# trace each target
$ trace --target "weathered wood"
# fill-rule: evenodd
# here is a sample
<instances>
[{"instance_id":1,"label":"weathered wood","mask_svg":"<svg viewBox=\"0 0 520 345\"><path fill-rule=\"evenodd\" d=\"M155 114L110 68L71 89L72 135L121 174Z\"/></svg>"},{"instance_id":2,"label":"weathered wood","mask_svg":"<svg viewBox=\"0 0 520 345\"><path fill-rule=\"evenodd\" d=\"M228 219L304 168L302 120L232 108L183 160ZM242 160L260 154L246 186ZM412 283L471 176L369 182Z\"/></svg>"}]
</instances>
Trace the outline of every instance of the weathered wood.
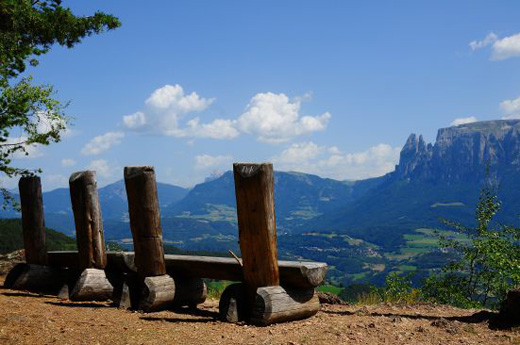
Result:
<instances>
[{"instance_id":1,"label":"weathered wood","mask_svg":"<svg viewBox=\"0 0 520 345\"><path fill-rule=\"evenodd\" d=\"M173 279L168 275L163 275L161 276L146 277L144 280L144 285L139 302L138 309L147 312L162 310L172 306L175 294L175 284Z\"/></svg>"},{"instance_id":2,"label":"weathered wood","mask_svg":"<svg viewBox=\"0 0 520 345\"><path fill-rule=\"evenodd\" d=\"M276 240L276 227L274 201L274 176L273 167L271 163L257 164L247 164L233 163L240 247L243 263L243 276L247 289L248 300L252 303L256 291L258 287L279 285L279 276Z\"/></svg>"},{"instance_id":3,"label":"weathered wood","mask_svg":"<svg viewBox=\"0 0 520 345\"><path fill-rule=\"evenodd\" d=\"M97 184L94 171L80 171L72 174L69 180L70 193L75 222L77 243L78 247L80 266L81 269L93 268L104 269L107 261L106 257L102 218L97 188Z\"/></svg>"},{"instance_id":4,"label":"weathered wood","mask_svg":"<svg viewBox=\"0 0 520 345\"><path fill-rule=\"evenodd\" d=\"M59 269L46 266L21 263L15 266L10 272L6 278L4 283L4 287L16 290L21 290L58 295L65 282L65 277Z\"/></svg>"},{"instance_id":5,"label":"weathered wood","mask_svg":"<svg viewBox=\"0 0 520 345\"><path fill-rule=\"evenodd\" d=\"M70 294L70 299L76 301L87 301L91 300L98 301L104 301L109 299L112 297L113 289L103 270L92 268L86 268L81 274Z\"/></svg>"},{"instance_id":6,"label":"weathered wood","mask_svg":"<svg viewBox=\"0 0 520 345\"><path fill-rule=\"evenodd\" d=\"M160 220L160 214L154 168L152 167L125 167L124 172L125 183L128 200L130 223L133 239L135 255L135 263L138 273L142 278L156 276L160 276L166 274L162 237L162 230Z\"/></svg>"},{"instance_id":7,"label":"weathered wood","mask_svg":"<svg viewBox=\"0 0 520 345\"><path fill-rule=\"evenodd\" d=\"M195 308L199 304L203 303L206 299L207 295L207 287L201 278L182 276L177 275L173 277L175 285L175 294L173 302L173 307L180 307L187 306L191 308Z\"/></svg>"},{"instance_id":8,"label":"weathered wood","mask_svg":"<svg viewBox=\"0 0 520 345\"><path fill-rule=\"evenodd\" d=\"M167 273L172 276L179 275L189 277L195 277L236 281L243 281L242 269L235 259L223 257L217 257L182 255L168 255L164 255ZM286 288L312 288L321 284L325 276L327 269L327 264L318 262L278 261L280 278L280 284ZM137 270L134 264L134 254L131 252L107 252L108 260L106 270L108 272L116 271L123 272L136 272ZM68 267L74 269L79 268L78 257L77 252L71 251L65 252L49 252L49 265L59 267Z\"/></svg>"},{"instance_id":9,"label":"weathered wood","mask_svg":"<svg viewBox=\"0 0 520 345\"><path fill-rule=\"evenodd\" d=\"M314 289L300 290L286 290L280 286L270 286L268 287L261 287L257 289L254 306L251 317L250 322L256 325L265 326L270 324L284 322L306 318L315 315L320 309L319 297L315 294Z\"/></svg>"},{"instance_id":10,"label":"weathered wood","mask_svg":"<svg viewBox=\"0 0 520 345\"><path fill-rule=\"evenodd\" d=\"M28 264L43 265L47 264L47 257L45 243L45 227L41 184L41 179L37 176L29 176L25 177L21 177L19 181L19 188L22 218L23 235L26 261Z\"/></svg>"},{"instance_id":11,"label":"weathered wood","mask_svg":"<svg viewBox=\"0 0 520 345\"><path fill-rule=\"evenodd\" d=\"M242 283L236 283L230 285L226 287L221 296L219 303L219 316L221 320L226 322L235 323L243 321L246 321L247 315L245 308L246 308L245 293L246 295L245 285Z\"/></svg>"}]
</instances>

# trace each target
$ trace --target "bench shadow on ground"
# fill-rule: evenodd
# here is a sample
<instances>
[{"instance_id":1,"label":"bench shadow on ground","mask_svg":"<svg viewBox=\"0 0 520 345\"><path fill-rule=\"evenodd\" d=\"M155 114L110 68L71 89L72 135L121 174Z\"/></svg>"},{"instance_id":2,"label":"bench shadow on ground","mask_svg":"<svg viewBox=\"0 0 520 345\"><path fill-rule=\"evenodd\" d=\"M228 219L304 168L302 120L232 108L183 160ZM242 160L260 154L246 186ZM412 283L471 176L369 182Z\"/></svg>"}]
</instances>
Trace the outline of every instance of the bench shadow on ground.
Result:
<instances>
[{"instance_id":1,"label":"bench shadow on ground","mask_svg":"<svg viewBox=\"0 0 520 345\"><path fill-rule=\"evenodd\" d=\"M343 315L347 316L352 315L395 318L422 319L433 321L441 320L443 319L449 321L458 321L463 323L474 324L486 322L491 330L509 330L520 325L500 316L498 312L485 311L485 310L466 316L456 316L446 317L430 315L395 313L368 313L361 309L357 311L338 311L322 310L321 312L330 314Z\"/></svg>"},{"instance_id":2,"label":"bench shadow on ground","mask_svg":"<svg viewBox=\"0 0 520 345\"><path fill-rule=\"evenodd\" d=\"M51 296L28 292L3 292L0 294L5 296L12 297L25 297L40 298L44 298L53 297Z\"/></svg>"},{"instance_id":3,"label":"bench shadow on ground","mask_svg":"<svg viewBox=\"0 0 520 345\"><path fill-rule=\"evenodd\" d=\"M144 316L139 319L143 320L148 321L180 323L181 322L194 323L203 323L214 322L219 320L219 314L218 312L200 309L194 308L174 308L170 310L170 311L176 314L183 315L188 315L201 318L186 318L168 317L164 317Z\"/></svg>"},{"instance_id":4,"label":"bench shadow on ground","mask_svg":"<svg viewBox=\"0 0 520 345\"><path fill-rule=\"evenodd\" d=\"M61 302L47 301L46 304L55 305L53 306L67 307L88 308L109 308L110 306L105 304L93 302Z\"/></svg>"}]
</instances>

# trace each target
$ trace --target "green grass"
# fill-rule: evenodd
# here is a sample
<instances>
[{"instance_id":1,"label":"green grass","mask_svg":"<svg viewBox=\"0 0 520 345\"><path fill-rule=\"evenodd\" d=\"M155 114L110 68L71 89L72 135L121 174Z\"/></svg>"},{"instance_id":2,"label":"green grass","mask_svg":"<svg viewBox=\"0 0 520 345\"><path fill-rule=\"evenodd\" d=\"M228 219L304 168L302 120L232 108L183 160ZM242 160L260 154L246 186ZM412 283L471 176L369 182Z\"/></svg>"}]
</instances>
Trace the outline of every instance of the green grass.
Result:
<instances>
[{"instance_id":1,"label":"green grass","mask_svg":"<svg viewBox=\"0 0 520 345\"><path fill-rule=\"evenodd\" d=\"M324 292L331 293L335 295L337 295L343 290L340 287L331 285L323 285L318 287L317 286L317 291L320 292Z\"/></svg>"}]
</instances>

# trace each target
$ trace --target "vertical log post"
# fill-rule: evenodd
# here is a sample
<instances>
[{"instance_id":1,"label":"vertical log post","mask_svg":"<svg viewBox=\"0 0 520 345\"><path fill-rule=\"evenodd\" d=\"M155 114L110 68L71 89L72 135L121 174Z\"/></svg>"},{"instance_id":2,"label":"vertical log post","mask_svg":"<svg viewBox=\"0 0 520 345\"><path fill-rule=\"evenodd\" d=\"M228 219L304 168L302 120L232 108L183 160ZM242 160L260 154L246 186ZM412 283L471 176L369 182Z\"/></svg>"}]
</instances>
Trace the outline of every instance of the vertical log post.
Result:
<instances>
[{"instance_id":1,"label":"vertical log post","mask_svg":"<svg viewBox=\"0 0 520 345\"><path fill-rule=\"evenodd\" d=\"M70 295L71 300L104 300L108 299L112 296L113 288L107 279L104 270L107 261L107 257L105 251L105 246L101 211L97 188L97 184L94 171L80 171L72 174L69 180L70 193L75 222L79 261L79 267L82 272L73 289Z\"/></svg>"},{"instance_id":2,"label":"vertical log post","mask_svg":"<svg viewBox=\"0 0 520 345\"><path fill-rule=\"evenodd\" d=\"M22 219L23 235L26 261L28 264L43 265L47 265L47 253L45 243L45 228L42 196L41 183L40 177L35 176L20 177L19 184L20 199L22 214Z\"/></svg>"},{"instance_id":3,"label":"vertical log post","mask_svg":"<svg viewBox=\"0 0 520 345\"><path fill-rule=\"evenodd\" d=\"M220 316L225 320L232 322L240 321L245 319L254 324L263 326L278 322L283 322L308 317L316 314L320 307L318 299L312 288L293 291L287 290L280 286L279 272L277 256L277 245L276 224L274 202L274 176L273 167L271 163L255 164L247 164L235 163L233 167L234 173L240 247L242 255L244 285L236 284L227 288L223 293L219 306Z\"/></svg>"},{"instance_id":4,"label":"vertical log post","mask_svg":"<svg viewBox=\"0 0 520 345\"><path fill-rule=\"evenodd\" d=\"M162 236L162 230L160 220L160 214L154 168L147 166L142 167L125 167L124 174L128 203L130 223L133 238L135 257L135 263L139 277L144 283L139 302L138 308L147 311L157 310L172 303L175 292L174 280L166 274Z\"/></svg>"},{"instance_id":5,"label":"vertical log post","mask_svg":"<svg viewBox=\"0 0 520 345\"><path fill-rule=\"evenodd\" d=\"M243 275L246 287L247 299L252 306L255 297L257 288L267 286L279 286L279 274L277 256L277 242L274 200L274 176L273 167L271 163L257 164L244 164L236 163L233 165L239 234L239 241L243 262Z\"/></svg>"},{"instance_id":6,"label":"vertical log post","mask_svg":"<svg viewBox=\"0 0 520 345\"><path fill-rule=\"evenodd\" d=\"M41 182L39 176L25 176L20 178L19 183L20 201L21 205L23 236L26 260L26 264L18 264L10 271L5 280L4 287L21 290L28 290L37 292L58 293L62 285L63 280L60 271L47 267L47 252L45 244L45 228Z\"/></svg>"}]
</instances>

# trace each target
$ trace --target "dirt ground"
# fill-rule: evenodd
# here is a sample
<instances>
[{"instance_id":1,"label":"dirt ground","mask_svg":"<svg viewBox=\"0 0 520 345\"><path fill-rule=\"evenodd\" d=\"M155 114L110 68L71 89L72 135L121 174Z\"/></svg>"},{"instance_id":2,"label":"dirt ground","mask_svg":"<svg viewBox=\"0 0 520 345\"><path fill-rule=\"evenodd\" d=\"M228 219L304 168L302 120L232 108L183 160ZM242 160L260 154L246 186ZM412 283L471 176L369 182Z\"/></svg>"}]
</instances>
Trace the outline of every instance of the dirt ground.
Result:
<instances>
[{"instance_id":1,"label":"dirt ground","mask_svg":"<svg viewBox=\"0 0 520 345\"><path fill-rule=\"evenodd\" d=\"M73 302L61 300L55 297L5 289L0 289L0 344L168 344L328 344L510 344L520 344L520 329L494 329L489 320L490 313L476 310L465 310L444 306L419 305L409 306L378 305L370 306L324 305L317 315L309 319L264 327L230 324L218 321L218 300L208 300L194 313L181 310L146 314L111 308L108 303L94 302ZM4 278L0 277L0 286Z\"/></svg>"}]
</instances>

